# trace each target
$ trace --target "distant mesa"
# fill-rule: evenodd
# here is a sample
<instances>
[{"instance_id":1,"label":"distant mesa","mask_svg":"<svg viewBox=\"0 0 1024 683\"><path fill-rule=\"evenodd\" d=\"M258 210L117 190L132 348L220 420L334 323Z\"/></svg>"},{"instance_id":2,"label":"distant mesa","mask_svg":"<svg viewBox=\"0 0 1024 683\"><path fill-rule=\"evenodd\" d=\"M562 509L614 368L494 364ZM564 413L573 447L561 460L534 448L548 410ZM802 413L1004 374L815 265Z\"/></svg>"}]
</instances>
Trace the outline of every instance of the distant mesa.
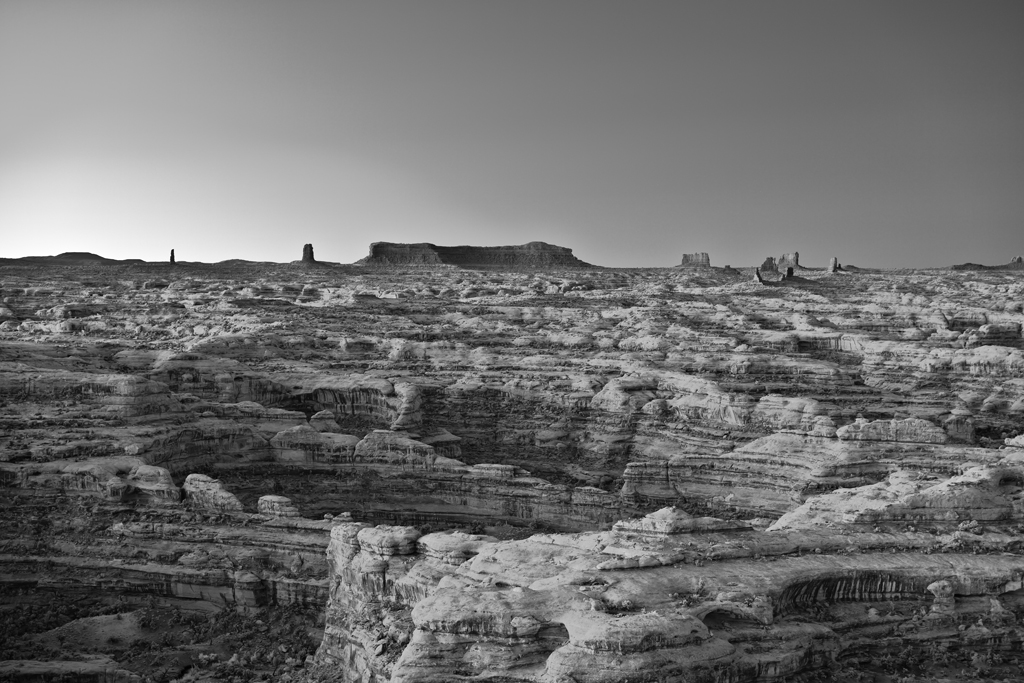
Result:
<instances>
[{"instance_id":1,"label":"distant mesa","mask_svg":"<svg viewBox=\"0 0 1024 683\"><path fill-rule=\"evenodd\" d=\"M707 252L698 252L700 253L682 254L682 260L678 267L681 268L709 268L711 267L709 255Z\"/></svg>"},{"instance_id":2,"label":"distant mesa","mask_svg":"<svg viewBox=\"0 0 1024 683\"><path fill-rule=\"evenodd\" d=\"M966 263L951 266L951 270L973 270L977 271L988 270L1024 270L1024 259L1020 256L1014 256L1009 263L1000 265L989 266L973 263Z\"/></svg>"},{"instance_id":3,"label":"distant mesa","mask_svg":"<svg viewBox=\"0 0 1024 683\"><path fill-rule=\"evenodd\" d=\"M497 268L528 269L556 267L561 268L592 268L593 266L574 257L571 249L536 241L516 246L439 246L428 243L415 244L378 242L371 244L369 255L356 263L362 265L395 266L455 266L465 268Z\"/></svg>"},{"instance_id":4,"label":"distant mesa","mask_svg":"<svg viewBox=\"0 0 1024 683\"><path fill-rule=\"evenodd\" d=\"M56 256L48 257L31 257L34 258L46 258L61 261L109 261L111 260L93 253L87 252L65 252Z\"/></svg>"},{"instance_id":5,"label":"distant mesa","mask_svg":"<svg viewBox=\"0 0 1024 683\"><path fill-rule=\"evenodd\" d=\"M312 244L307 243L303 247L302 256L301 260L308 263L315 262L313 248Z\"/></svg>"},{"instance_id":6,"label":"distant mesa","mask_svg":"<svg viewBox=\"0 0 1024 683\"><path fill-rule=\"evenodd\" d=\"M66 252L53 256L31 256L12 259L1 259L5 262L29 265L33 264L44 265L93 265L140 264L146 262L140 259L131 259L119 260L106 258L90 252Z\"/></svg>"}]
</instances>

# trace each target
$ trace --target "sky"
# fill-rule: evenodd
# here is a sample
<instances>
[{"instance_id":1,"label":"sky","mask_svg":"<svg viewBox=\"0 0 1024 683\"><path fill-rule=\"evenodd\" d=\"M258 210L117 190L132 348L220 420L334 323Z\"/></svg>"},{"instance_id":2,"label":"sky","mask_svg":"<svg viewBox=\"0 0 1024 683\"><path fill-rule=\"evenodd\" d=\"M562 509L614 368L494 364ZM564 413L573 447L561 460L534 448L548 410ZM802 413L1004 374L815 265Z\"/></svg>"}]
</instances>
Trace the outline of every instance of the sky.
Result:
<instances>
[{"instance_id":1,"label":"sky","mask_svg":"<svg viewBox=\"0 0 1024 683\"><path fill-rule=\"evenodd\" d=\"M612 267L673 266L685 252L710 252L712 265L756 265L769 256L799 250L802 265L825 266L830 256L861 267L924 267L966 262L998 264L1024 252L1024 3L1019 0L806 0L620 0L380 0L356 1L162 0L0 0L0 258L88 251L112 258L166 259L174 247L178 261L296 260L310 242L319 260L348 263L365 256L372 241L505 245L539 240L572 248L581 260Z\"/></svg>"}]
</instances>

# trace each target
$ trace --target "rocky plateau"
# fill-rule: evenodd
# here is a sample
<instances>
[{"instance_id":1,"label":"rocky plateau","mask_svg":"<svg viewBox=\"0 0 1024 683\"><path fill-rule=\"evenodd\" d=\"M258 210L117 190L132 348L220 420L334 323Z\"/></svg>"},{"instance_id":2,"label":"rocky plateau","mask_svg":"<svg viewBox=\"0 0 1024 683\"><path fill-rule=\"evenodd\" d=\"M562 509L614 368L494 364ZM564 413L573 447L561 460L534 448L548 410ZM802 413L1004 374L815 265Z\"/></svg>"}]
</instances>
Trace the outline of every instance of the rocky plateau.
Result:
<instances>
[{"instance_id":1,"label":"rocky plateau","mask_svg":"<svg viewBox=\"0 0 1024 683\"><path fill-rule=\"evenodd\" d=\"M796 251L749 268L713 267L707 253L686 254L676 268L624 269L593 267L553 244L485 248L375 243L368 257L351 266L317 261L309 244L294 263L114 261L83 253L0 262L0 681L313 681L526 683L1024 680L1024 275L1019 266L889 270L801 265Z\"/></svg>"}]
</instances>

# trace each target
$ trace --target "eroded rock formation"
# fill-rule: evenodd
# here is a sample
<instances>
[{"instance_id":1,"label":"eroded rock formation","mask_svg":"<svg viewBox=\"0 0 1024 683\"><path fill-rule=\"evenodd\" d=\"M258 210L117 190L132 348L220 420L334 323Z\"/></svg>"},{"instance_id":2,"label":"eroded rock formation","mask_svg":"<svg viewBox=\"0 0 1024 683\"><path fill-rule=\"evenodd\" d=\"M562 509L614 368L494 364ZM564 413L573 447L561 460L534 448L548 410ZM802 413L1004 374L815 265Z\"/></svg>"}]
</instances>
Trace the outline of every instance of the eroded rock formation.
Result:
<instances>
[{"instance_id":1,"label":"eroded rock formation","mask_svg":"<svg viewBox=\"0 0 1024 683\"><path fill-rule=\"evenodd\" d=\"M518 680L523 681L768 681L802 676L844 681L877 674L953 679L967 669L997 679L1017 674L1024 613L1024 354L1024 285L1018 272L867 272L840 278L805 268L790 287L721 269L529 270L514 258L508 271L279 265L177 264L173 280L144 267L75 258L52 267L39 262L0 266L0 514L0 597L6 616L0 675L180 678L189 666L210 680L253 678L358 681Z\"/></svg>"},{"instance_id":2,"label":"eroded rock formation","mask_svg":"<svg viewBox=\"0 0 1024 683\"><path fill-rule=\"evenodd\" d=\"M864 655L920 657L922 639L949 650L994 647L1011 659L1022 635L1017 625L1024 567L1018 554L985 555L985 550L1021 546L1011 531L965 525L933 535L894 531L893 526L915 518L893 510L873 516L874 528L835 534L836 519L814 521L820 528L784 520L767 532L709 517L696 518L676 508L665 508L644 518L616 524L612 531L579 535L536 535L526 540L506 541L460 533L422 534L412 527L336 525L328 551L332 573L324 641L314 668L323 677L346 681L437 681L482 675L522 681L723 680L783 678L816 668L835 680L854 679L858 667L872 664ZM922 519L936 518L921 500ZM933 498L955 508L942 491ZM884 550L902 548L897 561Z\"/></svg>"},{"instance_id":3,"label":"eroded rock formation","mask_svg":"<svg viewBox=\"0 0 1024 683\"><path fill-rule=\"evenodd\" d=\"M303 262L310 263L315 262L314 253L312 244L305 244L303 248L301 261Z\"/></svg>"},{"instance_id":4,"label":"eroded rock formation","mask_svg":"<svg viewBox=\"0 0 1024 683\"><path fill-rule=\"evenodd\" d=\"M793 252L789 253L785 253L777 259L777 266L779 270L785 270L789 268L796 269L800 269L801 267L799 260L799 252Z\"/></svg>"},{"instance_id":5,"label":"eroded rock formation","mask_svg":"<svg viewBox=\"0 0 1024 683\"><path fill-rule=\"evenodd\" d=\"M708 252L700 252L702 253L683 254L679 267L684 268L710 268L711 264Z\"/></svg>"}]
</instances>

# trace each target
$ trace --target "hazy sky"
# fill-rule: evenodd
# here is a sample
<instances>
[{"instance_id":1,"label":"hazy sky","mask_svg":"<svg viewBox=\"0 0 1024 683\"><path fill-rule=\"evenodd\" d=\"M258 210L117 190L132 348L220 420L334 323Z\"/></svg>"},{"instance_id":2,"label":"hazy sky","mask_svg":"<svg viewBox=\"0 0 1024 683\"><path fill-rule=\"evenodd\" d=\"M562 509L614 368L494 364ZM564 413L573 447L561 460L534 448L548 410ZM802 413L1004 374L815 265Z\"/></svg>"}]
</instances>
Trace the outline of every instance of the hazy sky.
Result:
<instances>
[{"instance_id":1,"label":"hazy sky","mask_svg":"<svg viewBox=\"0 0 1024 683\"><path fill-rule=\"evenodd\" d=\"M542 240L569 247L583 260L610 266L671 266L686 252L709 251L713 264L754 265L767 256L798 249L806 265L824 266L829 256L862 266L930 266L963 262L1004 263L1024 250L1024 1L758 1L434 0L343 2L224 0L100 1L0 0L0 257L91 251L111 258L165 259L173 247L179 260L294 260L309 241L321 260L351 262L365 255L371 241L496 245Z\"/></svg>"}]
</instances>

